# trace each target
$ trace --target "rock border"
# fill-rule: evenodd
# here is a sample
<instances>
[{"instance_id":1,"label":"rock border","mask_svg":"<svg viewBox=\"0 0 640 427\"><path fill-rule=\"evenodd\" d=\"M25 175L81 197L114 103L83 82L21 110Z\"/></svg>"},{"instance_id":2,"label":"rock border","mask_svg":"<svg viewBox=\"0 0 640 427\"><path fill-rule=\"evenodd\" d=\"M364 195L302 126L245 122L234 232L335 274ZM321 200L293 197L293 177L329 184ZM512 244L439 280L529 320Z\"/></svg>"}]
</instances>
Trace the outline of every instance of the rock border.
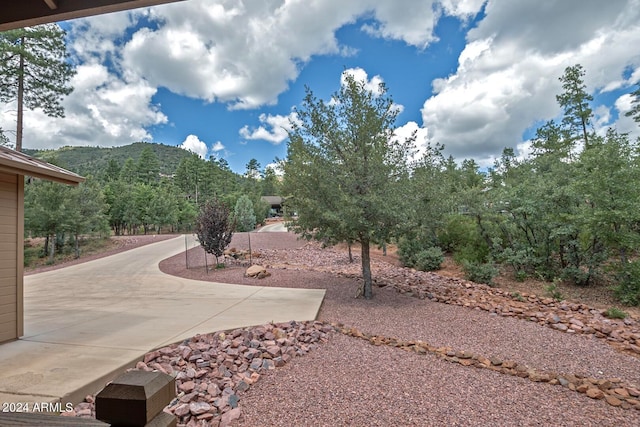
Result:
<instances>
[{"instance_id":1,"label":"rock border","mask_svg":"<svg viewBox=\"0 0 640 427\"><path fill-rule=\"evenodd\" d=\"M484 356L461 350L456 350L450 347L434 347L421 340L401 340L397 338L366 334L356 328L333 323L332 325L339 333L364 340L377 347L383 345L398 348L405 351L424 355L433 354L441 359L467 367L474 367L480 369L486 369L503 374L527 379L533 382L544 382L549 384L562 386L579 393L583 393L593 399L604 399L609 405L626 409L634 409L640 411L640 387L625 382L619 378L599 379L575 374L564 374L535 369L511 360L503 360L494 357L488 358Z\"/></svg>"},{"instance_id":2,"label":"rock border","mask_svg":"<svg viewBox=\"0 0 640 427\"><path fill-rule=\"evenodd\" d=\"M561 332L573 334L583 334L604 340L615 349L640 359L640 318L628 317L622 320L608 318L604 315L606 310L599 310L585 304L554 300L527 293L519 294L460 279L441 276L434 272L424 272L405 267L398 267L383 261L377 261L372 266L374 282L378 287L388 287L408 296L485 311L497 316L512 317L534 322ZM353 279L362 279L360 267L357 263L346 263L345 255L330 248L321 248L320 244L310 242L292 254L282 250L262 250L262 263L266 268L295 269L323 272ZM318 259L322 261L316 265L303 265L300 261ZM304 251L311 252L322 252L323 255L303 255Z\"/></svg>"}]
</instances>

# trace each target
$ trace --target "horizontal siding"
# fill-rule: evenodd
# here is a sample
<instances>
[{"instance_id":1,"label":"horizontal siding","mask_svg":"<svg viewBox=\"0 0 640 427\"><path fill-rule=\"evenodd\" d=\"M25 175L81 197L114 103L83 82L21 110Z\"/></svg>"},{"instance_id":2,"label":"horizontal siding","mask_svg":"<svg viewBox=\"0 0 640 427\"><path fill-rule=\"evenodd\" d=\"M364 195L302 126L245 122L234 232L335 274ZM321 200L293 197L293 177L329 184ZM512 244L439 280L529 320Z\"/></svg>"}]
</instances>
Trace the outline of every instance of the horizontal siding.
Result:
<instances>
[{"instance_id":1,"label":"horizontal siding","mask_svg":"<svg viewBox=\"0 0 640 427\"><path fill-rule=\"evenodd\" d=\"M16 200L15 187L15 185L13 188L4 190L5 189L0 188L0 203L4 203L8 201L14 201Z\"/></svg>"},{"instance_id":2,"label":"horizontal siding","mask_svg":"<svg viewBox=\"0 0 640 427\"><path fill-rule=\"evenodd\" d=\"M7 206L3 204L0 204L0 217L6 217L1 219L0 220L4 222L7 221L11 219L15 222L15 218L17 218L17 206L15 205L11 206Z\"/></svg>"},{"instance_id":3,"label":"horizontal siding","mask_svg":"<svg viewBox=\"0 0 640 427\"><path fill-rule=\"evenodd\" d=\"M16 272L14 268L8 267L9 268L4 267L6 268L0 268L0 280L5 279L14 279L16 276Z\"/></svg>"},{"instance_id":4,"label":"horizontal siding","mask_svg":"<svg viewBox=\"0 0 640 427\"><path fill-rule=\"evenodd\" d=\"M0 186L3 183L13 184L17 184L18 180L18 176L15 174L8 174L5 172L0 172Z\"/></svg>"},{"instance_id":5,"label":"horizontal siding","mask_svg":"<svg viewBox=\"0 0 640 427\"><path fill-rule=\"evenodd\" d=\"M0 243L11 243L15 248L17 244L17 235L15 232L15 227L10 227L7 225L6 229L10 231L3 233L1 229L0 230Z\"/></svg>"},{"instance_id":6,"label":"horizontal siding","mask_svg":"<svg viewBox=\"0 0 640 427\"><path fill-rule=\"evenodd\" d=\"M16 268L17 256L15 249L11 251L0 251L0 268Z\"/></svg>"},{"instance_id":7,"label":"horizontal siding","mask_svg":"<svg viewBox=\"0 0 640 427\"><path fill-rule=\"evenodd\" d=\"M16 339L18 335L18 274L23 274L18 272L18 249L18 238L23 237L18 235L18 215L22 215L22 208L19 204L21 199L18 198L18 186L19 180L17 175L13 174L0 173L0 342Z\"/></svg>"},{"instance_id":8,"label":"horizontal siding","mask_svg":"<svg viewBox=\"0 0 640 427\"><path fill-rule=\"evenodd\" d=\"M16 294L15 278L11 279L10 279L12 283L11 285L4 286L0 286L0 297L13 295L15 298Z\"/></svg>"},{"instance_id":9,"label":"horizontal siding","mask_svg":"<svg viewBox=\"0 0 640 427\"><path fill-rule=\"evenodd\" d=\"M9 235L16 235L15 230L15 224L4 223L0 223L0 239L1 239Z\"/></svg>"},{"instance_id":10,"label":"horizontal siding","mask_svg":"<svg viewBox=\"0 0 640 427\"><path fill-rule=\"evenodd\" d=\"M15 321L9 324L5 325L0 325L0 343L16 340L19 337L17 337Z\"/></svg>"},{"instance_id":11,"label":"horizontal siding","mask_svg":"<svg viewBox=\"0 0 640 427\"><path fill-rule=\"evenodd\" d=\"M4 287L8 287L11 286L15 287L15 274L13 277L9 276L11 277L0 278L0 288Z\"/></svg>"},{"instance_id":12,"label":"horizontal siding","mask_svg":"<svg viewBox=\"0 0 640 427\"><path fill-rule=\"evenodd\" d=\"M0 182L0 195L2 196L0 199L11 199L11 195L13 194L14 195L13 199L15 199L15 193L17 186L17 184L13 184L5 183Z\"/></svg>"},{"instance_id":13,"label":"horizontal siding","mask_svg":"<svg viewBox=\"0 0 640 427\"><path fill-rule=\"evenodd\" d=\"M15 312L16 295L14 290L13 294L4 295L0 295L0 307L8 306L11 305L11 310Z\"/></svg>"},{"instance_id":14,"label":"horizontal siding","mask_svg":"<svg viewBox=\"0 0 640 427\"><path fill-rule=\"evenodd\" d=\"M14 237L14 239L9 239L10 234L7 239L8 240L2 240L4 239L0 238L0 252L7 251L15 251L16 249L16 242Z\"/></svg>"},{"instance_id":15,"label":"horizontal siding","mask_svg":"<svg viewBox=\"0 0 640 427\"><path fill-rule=\"evenodd\" d=\"M0 325L9 323L14 322L15 325L15 318L16 314L15 311L13 312L8 312L4 314L0 314Z\"/></svg>"},{"instance_id":16,"label":"horizontal siding","mask_svg":"<svg viewBox=\"0 0 640 427\"><path fill-rule=\"evenodd\" d=\"M7 341L13 340L17 339L17 327L15 319L14 321L8 322L0 325L0 343Z\"/></svg>"}]
</instances>

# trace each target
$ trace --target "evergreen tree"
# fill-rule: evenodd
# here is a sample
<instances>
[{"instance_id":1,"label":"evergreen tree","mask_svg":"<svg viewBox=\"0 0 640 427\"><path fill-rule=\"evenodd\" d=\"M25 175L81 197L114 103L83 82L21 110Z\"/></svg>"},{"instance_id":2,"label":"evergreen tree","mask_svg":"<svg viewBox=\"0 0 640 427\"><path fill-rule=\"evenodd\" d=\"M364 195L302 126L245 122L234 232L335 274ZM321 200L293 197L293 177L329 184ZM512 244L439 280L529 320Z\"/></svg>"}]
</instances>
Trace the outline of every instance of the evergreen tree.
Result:
<instances>
[{"instance_id":1,"label":"evergreen tree","mask_svg":"<svg viewBox=\"0 0 640 427\"><path fill-rule=\"evenodd\" d=\"M78 186L69 190L68 217L67 216L68 229L72 234L76 258L80 256L79 244L80 236L88 234L95 234L108 235L109 229L107 213L108 207L105 201L105 197L98 183L91 177L87 177L87 180Z\"/></svg>"},{"instance_id":2,"label":"evergreen tree","mask_svg":"<svg viewBox=\"0 0 640 427\"><path fill-rule=\"evenodd\" d=\"M255 229L256 223L256 216L254 212L254 208L253 204L251 200L248 196L244 195L237 200L234 211L234 216L237 226L237 230L241 232L251 231Z\"/></svg>"},{"instance_id":3,"label":"evergreen tree","mask_svg":"<svg viewBox=\"0 0 640 427\"><path fill-rule=\"evenodd\" d=\"M287 208L299 216L292 221L293 229L306 237L321 240L359 242L361 246L363 283L356 295L373 298L370 259L370 246L372 242L382 244L396 226L405 220L405 187L408 174L408 157L412 140L400 141L394 134L394 123L398 112L382 84L376 93L369 91L363 83L355 80L353 76L345 75L344 84L329 102L318 100L308 88L302 110L297 111L301 123L292 123L293 129L289 134L288 159L284 166L284 195L288 197Z\"/></svg>"},{"instance_id":4,"label":"evergreen tree","mask_svg":"<svg viewBox=\"0 0 640 427\"><path fill-rule=\"evenodd\" d=\"M586 86L583 79L585 74L583 67L579 64L573 66L567 67L563 76L558 79L562 82L563 93L556 96L557 101L564 111L563 123L571 136L574 138L576 133L581 133L585 148L589 147L589 140L587 128L590 125L592 116L592 110L588 104L594 99L586 90Z\"/></svg>"},{"instance_id":5,"label":"evergreen tree","mask_svg":"<svg viewBox=\"0 0 640 427\"><path fill-rule=\"evenodd\" d=\"M280 194L280 183L279 178L273 168L269 166L265 168L263 181L262 182L262 196L272 196Z\"/></svg>"},{"instance_id":6,"label":"evergreen tree","mask_svg":"<svg viewBox=\"0 0 640 427\"><path fill-rule=\"evenodd\" d=\"M6 146L10 144L9 138L5 135L4 131L0 126L0 145Z\"/></svg>"},{"instance_id":7,"label":"evergreen tree","mask_svg":"<svg viewBox=\"0 0 640 427\"><path fill-rule=\"evenodd\" d=\"M632 109L624 114L625 116L633 118L636 122L640 124L640 82L636 85L638 86L636 90L630 94L632 97Z\"/></svg>"},{"instance_id":8,"label":"evergreen tree","mask_svg":"<svg viewBox=\"0 0 640 427\"><path fill-rule=\"evenodd\" d=\"M158 158L150 146L146 146L142 151L136 165L136 169L137 181L146 184L154 184L159 181L160 163Z\"/></svg>"},{"instance_id":9,"label":"evergreen tree","mask_svg":"<svg viewBox=\"0 0 640 427\"><path fill-rule=\"evenodd\" d=\"M71 204L70 187L62 184L47 181L35 180L25 189L25 230L29 230L35 235L46 237L50 244L50 248L46 248L50 257L49 262L53 263L55 256L57 239L69 226Z\"/></svg>"},{"instance_id":10,"label":"evergreen tree","mask_svg":"<svg viewBox=\"0 0 640 427\"><path fill-rule=\"evenodd\" d=\"M75 72L67 59L65 40L65 32L56 24L46 24L38 26L0 32L0 101L5 102L17 101L16 151L22 151L23 127L23 119L24 109L42 109L49 117L64 117L64 110L61 104L62 98L72 92L69 82Z\"/></svg>"},{"instance_id":11,"label":"evergreen tree","mask_svg":"<svg viewBox=\"0 0 640 427\"><path fill-rule=\"evenodd\" d=\"M128 157L120 171L120 180L127 184L133 184L137 181L137 177L136 164L132 157Z\"/></svg>"},{"instance_id":12,"label":"evergreen tree","mask_svg":"<svg viewBox=\"0 0 640 427\"><path fill-rule=\"evenodd\" d=\"M260 178L261 177L260 170L260 163L254 158L253 158L246 164L246 168L245 177L256 180Z\"/></svg>"}]
</instances>

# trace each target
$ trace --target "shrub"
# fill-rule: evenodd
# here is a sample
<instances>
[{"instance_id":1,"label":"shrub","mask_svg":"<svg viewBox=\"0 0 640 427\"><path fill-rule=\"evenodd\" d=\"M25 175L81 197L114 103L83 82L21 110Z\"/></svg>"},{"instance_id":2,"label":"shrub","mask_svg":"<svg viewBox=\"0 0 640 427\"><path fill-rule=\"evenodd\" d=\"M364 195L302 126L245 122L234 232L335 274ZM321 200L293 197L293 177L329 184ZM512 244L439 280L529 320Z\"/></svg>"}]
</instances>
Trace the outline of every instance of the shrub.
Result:
<instances>
[{"instance_id":1,"label":"shrub","mask_svg":"<svg viewBox=\"0 0 640 427\"><path fill-rule=\"evenodd\" d=\"M498 274L498 269L491 263L483 263L463 260L462 265L465 274L465 278L470 281L484 284L493 285L492 279Z\"/></svg>"},{"instance_id":2,"label":"shrub","mask_svg":"<svg viewBox=\"0 0 640 427\"><path fill-rule=\"evenodd\" d=\"M427 249L432 246L427 244L421 240L416 238L408 238L406 237L401 239L398 243L398 253L400 260L404 266L412 268L416 267L416 259L418 254L423 251Z\"/></svg>"},{"instance_id":3,"label":"shrub","mask_svg":"<svg viewBox=\"0 0 640 427\"><path fill-rule=\"evenodd\" d=\"M564 300L564 297L558 288L558 286L560 282L560 280L556 279L552 283L546 286L545 287L546 292L548 293L550 297L557 301L561 301Z\"/></svg>"},{"instance_id":4,"label":"shrub","mask_svg":"<svg viewBox=\"0 0 640 427\"><path fill-rule=\"evenodd\" d=\"M512 292L512 297L517 300L521 302L525 302L527 300L518 292L514 292L513 294Z\"/></svg>"},{"instance_id":5,"label":"shrub","mask_svg":"<svg viewBox=\"0 0 640 427\"><path fill-rule=\"evenodd\" d=\"M438 239L439 245L443 248L454 253L454 259L458 262L468 261L476 263L483 263L487 262L490 254L490 249L486 242L482 237L475 222L472 218L461 215L455 215L449 218L445 229Z\"/></svg>"},{"instance_id":6,"label":"shrub","mask_svg":"<svg viewBox=\"0 0 640 427\"><path fill-rule=\"evenodd\" d=\"M422 271L430 271L439 270L444 259L444 255L442 251L439 247L432 247L427 249L422 250L415 255L415 259L414 264L416 269Z\"/></svg>"},{"instance_id":7,"label":"shrub","mask_svg":"<svg viewBox=\"0 0 640 427\"><path fill-rule=\"evenodd\" d=\"M563 279L576 285L577 286L587 286L594 280L595 272L586 269L570 266L565 268L561 271L561 275Z\"/></svg>"},{"instance_id":8,"label":"shrub","mask_svg":"<svg viewBox=\"0 0 640 427\"><path fill-rule=\"evenodd\" d=\"M518 248L506 247L507 248L497 250L497 258L498 262L508 264L513 268L515 279L520 282L524 281L528 277L529 273L535 269L537 265L537 262L533 254L533 249L529 247Z\"/></svg>"},{"instance_id":9,"label":"shrub","mask_svg":"<svg viewBox=\"0 0 640 427\"><path fill-rule=\"evenodd\" d=\"M527 279L528 275L526 271L522 270L518 270L515 274L515 280L518 282L523 282Z\"/></svg>"},{"instance_id":10,"label":"shrub","mask_svg":"<svg viewBox=\"0 0 640 427\"><path fill-rule=\"evenodd\" d=\"M608 309L604 313L606 317L618 319L623 319L627 317L628 315L629 314L622 310L615 307L612 307Z\"/></svg>"},{"instance_id":11,"label":"shrub","mask_svg":"<svg viewBox=\"0 0 640 427\"><path fill-rule=\"evenodd\" d=\"M614 288L615 295L620 302L630 305L640 305L640 261L637 260L626 264L624 267L620 268L615 276L618 283Z\"/></svg>"}]
</instances>

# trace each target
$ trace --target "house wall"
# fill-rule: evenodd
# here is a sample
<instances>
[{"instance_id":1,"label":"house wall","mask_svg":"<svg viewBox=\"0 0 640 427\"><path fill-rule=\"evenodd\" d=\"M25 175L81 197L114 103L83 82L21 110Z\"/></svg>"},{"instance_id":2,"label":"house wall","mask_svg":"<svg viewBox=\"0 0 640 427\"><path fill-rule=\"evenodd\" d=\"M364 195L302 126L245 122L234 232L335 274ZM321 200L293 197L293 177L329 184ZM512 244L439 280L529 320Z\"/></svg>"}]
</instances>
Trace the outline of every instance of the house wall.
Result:
<instances>
[{"instance_id":1,"label":"house wall","mask_svg":"<svg viewBox=\"0 0 640 427\"><path fill-rule=\"evenodd\" d=\"M24 189L23 191L24 176L0 172L0 342L16 339L23 333L22 289L23 281L23 236L24 230L23 215Z\"/></svg>"}]
</instances>

